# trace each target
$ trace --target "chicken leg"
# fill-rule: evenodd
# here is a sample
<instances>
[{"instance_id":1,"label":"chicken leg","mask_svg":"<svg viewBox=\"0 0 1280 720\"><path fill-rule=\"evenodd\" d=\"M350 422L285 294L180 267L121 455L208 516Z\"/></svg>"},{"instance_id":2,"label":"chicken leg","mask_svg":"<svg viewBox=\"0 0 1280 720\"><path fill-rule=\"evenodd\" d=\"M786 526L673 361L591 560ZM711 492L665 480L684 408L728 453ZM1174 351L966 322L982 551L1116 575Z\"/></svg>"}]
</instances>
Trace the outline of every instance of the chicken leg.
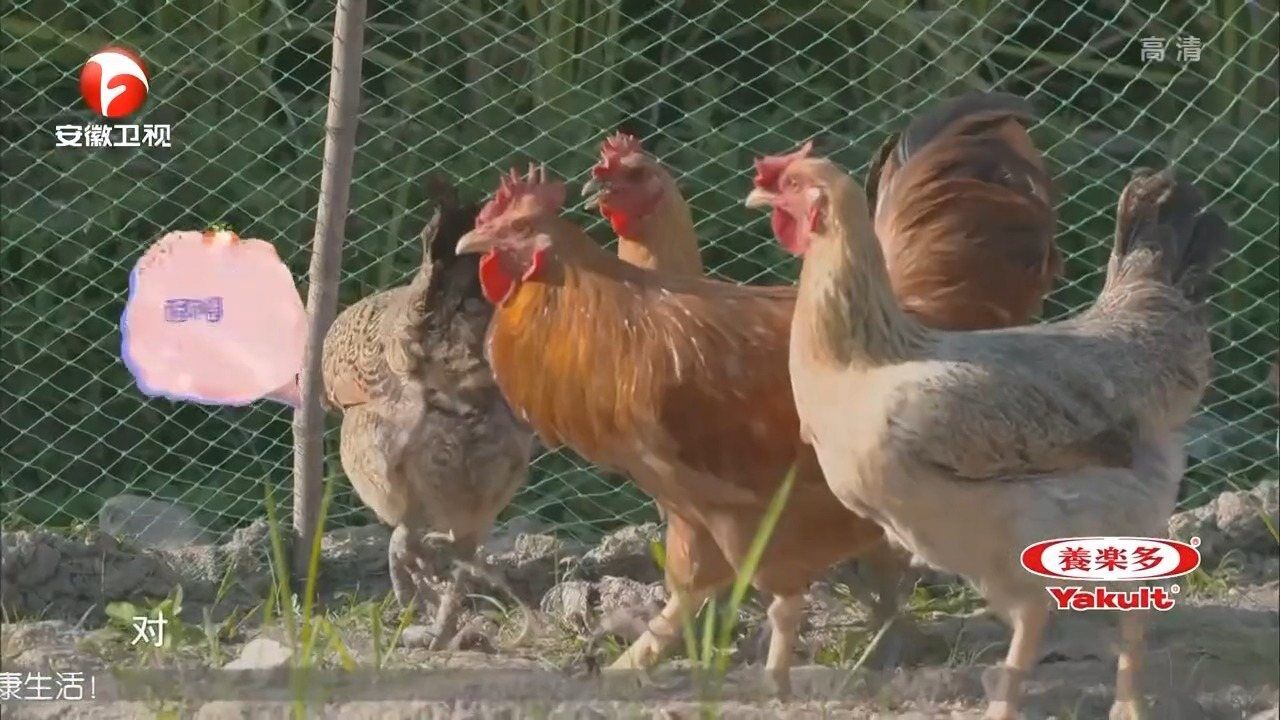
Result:
<instances>
[{"instance_id":1,"label":"chicken leg","mask_svg":"<svg viewBox=\"0 0 1280 720\"><path fill-rule=\"evenodd\" d=\"M388 564L395 596L401 606L425 610L432 604L436 606L435 618L429 630L430 641L427 649L439 649L453 634L462 600L466 595L465 588L469 574L457 561L468 562L474 557L478 545L473 539L449 537L449 558L440 558L436 553L429 550L423 540L428 537L437 538L440 534L428 534L400 525L393 531L388 548ZM453 567L443 593L437 592L432 583L441 581L445 567Z\"/></svg>"},{"instance_id":2,"label":"chicken leg","mask_svg":"<svg viewBox=\"0 0 1280 720\"><path fill-rule=\"evenodd\" d=\"M467 565L475 560L479 545L478 539L473 536L455 536L452 540L450 561L453 568L445 591L441 597L437 607L436 616L431 629L431 640L428 646L429 650L441 649L447 640L452 640L455 633L462 603L467 595L472 573Z\"/></svg>"},{"instance_id":3,"label":"chicken leg","mask_svg":"<svg viewBox=\"0 0 1280 720\"><path fill-rule=\"evenodd\" d=\"M779 595L774 597L767 611L771 635L765 667L766 676L779 696L786 697L791 693L790 674L799 627L803 617L805 606L805 596L802 592L797 594Z\"/></svg>"},{"instance_id":4,"label":"chicken leg","mask_svg":"<svg viewBox=\"0 0 1280 720\"><path fill-rule=\"evenodd\" d=\"M908 643L919 640L919 631L911 621L901 613L907 593L912 587L916 576L909 567L909 554L885 540L858 558L857 581L849 583L849 587L870 609L870 629L873 633L892 623L881 639L875 655L871 662L876 667L887 669L899 666L903 659Z\"/></svg>"},{"instance_id":5,"label":"chicken leg","mask_svg":"<svg viewBox=\"0 0 1280 720\"><path fill-rule=\"evenodd\" d=\"M399 605L405 609L420 601L415 576L420 569L418 565L421 559L420 544L413 539L407 527L400 525L394 529L388 543L388 566L393 592Z\"/></svg>"},{"instance_id":6,"label":"chicken leg","mask_svg":"<svg viewBox=\"0 0 1280 720\"><path fill-rule=\"evenodd\" d=\"M704 601L730 582L734 576L734 571L706 530L685 520L678 514L667 510L666 554L666 583L671 597L659 615L651 620L646 630L609 668L616 670L633 670L651 667L681 636L685 616L695 615Z\"/></svg>"},{"instance_id":7,"label":"chicken leg","mask_svg":"<svg viewBox=\"0 0 1280 720\"><path fill-rule=\"evenodd\" d=\"M1121 642L1118 656L1115 699L1109 714L1109 720L1140 720L1144 715L1143 701L1139 688L1143 662L1145 629L1148 618L1147 611L1131 610L1120 613L1119 624Z\"/></svg>"},{"instance_id":8,"label":"chicken leg","mask_svg":"<svg viewBox=\"0 0 1280 720\"><path fill-rule=\"evenodd\" d=\"M1049 619L1050 609L1040 596L1031 599L1024 600L1009 611L1009 617L1013 626L1013 634L1011 644L1003 666L999 670L997 679L990 695L990 702L984 716L985 720L1017 720L1022 696L1023 680L1039 660L1039 649L1042 636Z\"/></svg>"},{"instance_id":9,"label":"chicken leg","mask_svg":"<svg viewBox=\"0 0 1280 720\"><path fill-rule=\"evenodd\" d=\"M709 594L693 595L687 591L676 590L658 615L649 621L646 631L610 666L610 670L637 670L651 668L661 657L681 636L684 615L695 613Z\"/></svg>"}]
</instances>

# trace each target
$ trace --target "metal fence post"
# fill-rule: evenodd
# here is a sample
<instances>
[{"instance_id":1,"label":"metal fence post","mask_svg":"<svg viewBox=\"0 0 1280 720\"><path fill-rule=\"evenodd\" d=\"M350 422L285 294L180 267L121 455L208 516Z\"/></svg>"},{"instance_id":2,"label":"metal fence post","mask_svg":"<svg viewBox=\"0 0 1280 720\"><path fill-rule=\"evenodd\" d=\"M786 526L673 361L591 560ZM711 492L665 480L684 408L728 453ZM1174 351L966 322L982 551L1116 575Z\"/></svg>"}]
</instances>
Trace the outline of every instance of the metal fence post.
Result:
<instances>
[{"instance_id":1,"label":"metal fence post","mask_svg":"<svg viewBox=\"0 0 1280 720\"><path fill-rule=\"evenodd\" d=\"M310 269L307 307L309 312L304 368L300 379L302 404L294 413L294 490L293 521L296 541L293 554L294 574L304 575L309 565L313 539L318 523L322 489L324 412L320 402L321 382L321 360L324 337L336 314L337 296L345 222L348 211L359 103L364 22L366 11L366 0L338 0L335 21L324 161Z\"/></svg>"}]
</instances>

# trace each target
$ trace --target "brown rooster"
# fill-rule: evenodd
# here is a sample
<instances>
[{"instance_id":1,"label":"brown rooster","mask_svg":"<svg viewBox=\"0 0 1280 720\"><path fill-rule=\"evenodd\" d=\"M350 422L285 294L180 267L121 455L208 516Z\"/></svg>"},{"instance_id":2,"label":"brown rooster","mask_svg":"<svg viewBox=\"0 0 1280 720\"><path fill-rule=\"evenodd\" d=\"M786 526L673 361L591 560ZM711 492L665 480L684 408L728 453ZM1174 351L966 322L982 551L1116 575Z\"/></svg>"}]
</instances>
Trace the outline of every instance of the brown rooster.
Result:
<instances>
[{"instance_id":1,"label":"brown rooster","mask_svg":"<svg viewBox=\"0 0 1280 720\"><path fill-rule=\"evenodd\" d=\"M325 338L322 362L326 405L342 413L341 462L360 499L393 529L388 558L394 592L403 605L428 588L424 582L437 565L427 554L422 540L428 531L450 535L457 557L469 561L525 478L533 434L515 420L501 396L483 356L484 335L493 309L481 296L475 257L455 254L457 239L473 226L477 207L459 204L455 189L438 182L433 189L441 206L422 233L423 259L420 270L409 284L369 296L341 312ZM435 618L433 645L449 634L463 576L457 572Z\"/></svg>"},{"instance_id":2,"label":"brown rooster","mask_svg":"<svg viewBox=\"0 0 1280 720\"><path fill-rule=\"evenodd\" d=\"M618 256L631 264L673 276L700 277L703 270L691 211L673 176L658 159L643 150L638 138L619 132L602 142L599 161L591 168L591 179L582 187L582 194L589 198L586 205L598 209L618 235ZM850 589L871 604L873 625L881 625L895 616L901 604L901 594L907 587L906 560L884 544L860 556L860 564L866 576L850 583ZM883 655L876 662L895 663L902 649L904 622L899 618L893 632L882 640ZM682 547L690 542L669 530L667 544ZM762 441L787 444L788 438L775 435ZM658 496L656 502L660 515L667 516L663 498ZM807 458L802 468L808 470L817 467ZM783 348L783 339L778 338L778 347Z\"/></svg>"},{"instance_id":3,"label":"brown rooster","mask_svg":"<svg viewBox=\"0 0 1280 720\"><path fill-rule=\"evenodd\" d=\"M895 294L924 323L946 329L971 329L1022 324L1035 314L1062 265L1053 237L1055 228L1051 184L1042 160L1022 126L1033 115L1024 100L1002 93L971 93L939 104L912 122L904 133L890 137L871 168L870 194L880 189L879 236L887 252L898 260L889 266ZM701 270L691 212L672 175L631 136L619 133L606 140L584 191L619 235L619 256L639 266L691 277ZM885 548L862 555L876 599L873 605L875 620L884 621L895 613L901 568ZM756 442L788 443L788 438L775 434ZM785 351L785 337L772 340L780 353Z\"/></svg>"},{"instance_id":4,"label":"brown rooster","mask_svg":"<svg viewBox=\"0 0 1280 720\"><path fill-rule=\"evenodd\" d=\"M748 206L771 207L778 242L804 258L792 330L790 366L804 437L815 445L831 488L848 508L877 519L892 540L932 566L967 577L1013 625L1013 640L985 717L1000 720L1017 718L1023 680L1039 660L1039 643L1051 611L1045 579L1023 570L1017 559L1025 547L1048 539L1105 536L1164 537L1185 466L1185 426L1209 383L1212 363L1207 312L1211 273L1226 248L1227 229L1222 217L1207 209L1199 191L1170 172L1140 174L1121 195L1114 246L1104 287L1094 307L1064 322L976 333L944 332L926 327L899 307L861 189L832 162L808 156L807 146L801 152L761 160ZM1111 719L1132 720L1142 716L1141 675L1145 611L1120 612L1120 653Z\"/></svg>"},{"instance_id":5,"label":"brown rooster","mask_svg":"<svg viewBox=\"0 0 1280 720\"><path fill-rule=\"evenodd\" d=\"M690 211L679 191L674 178L657 162L641 166L633 161L637 157L647 157L634 136L619 132L602 142L600 161L592 168L592 178L582 187L582 194L588 198L587 208L596 205L618 235L618 258L636 266L677 276L698 277L704 273ZM596 180L607 177L611 182L628 180L628 192L617 194L619 205L615 207L603 195L603 187ZM659 515L665 522L666 512L660 501L656 504Z\"/></svg>"},{"instance_id":6,"label":"brown rooster","mask_svg":"<svg viewBox=\"0 0 1280 720\"><path fill-rule=\"evenodd\" d=\"M638 138L619 132L603 141L599 162L591 170L592 177L582 188L588 207L595 206L610 224L618 238L618 254L621 259L639 267L679 276L699 277L703 271L692 214L675 180L662 164L642 150Z\"/></svg>"},{"instance_id":7,"label":"brown rooster","mask_svg":"<svg viewBox=\"0 0 1280 720\"><path fill-rule=\"evenodd\" d=\"M773 632L766 667L784 690L806 589L811 580L835 562L881 542L880 528L842 509L827 489L811 452L802 452L786 366L785 342L794 295L792 288L747 287L695 278L673 278L640 269L606 252L576 225L560 217L564 184L548 181L535 168L527 178L508 177L458 247L458 252L484 252L479 273L486 296L498 306L489 333L488 357L499 385L517 415L531 424L548 446L568 445L598 465L625 473L667 509L667 578L672 600L614 667L647 667L678 637L683 615L733 580L758 529L763 514L791 465L800 463L795 486L753 582L774 597L768 613Z\"/></svg>"}]
</instances>

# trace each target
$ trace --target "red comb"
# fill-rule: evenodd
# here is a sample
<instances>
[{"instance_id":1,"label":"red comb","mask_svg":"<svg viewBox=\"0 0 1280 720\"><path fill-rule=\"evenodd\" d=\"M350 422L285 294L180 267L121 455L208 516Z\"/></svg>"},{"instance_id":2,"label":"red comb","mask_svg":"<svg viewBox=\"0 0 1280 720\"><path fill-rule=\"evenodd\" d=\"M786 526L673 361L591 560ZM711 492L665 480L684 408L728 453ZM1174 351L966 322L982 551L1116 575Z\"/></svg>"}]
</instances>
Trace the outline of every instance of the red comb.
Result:
<instances>
[{"instance_id":1,"label":"red comb","mask_svg":"<svg viewBox=\"0 0 1280 720\"><path fill-rule=\"evenodd\" d=\"M566 194L565 185L561 182L548 180L545 165L535 165L531 163L525 176L521 177L516 169L512 168L507 175L500 176L499 186L492 199L479 211L476 221L476 227L489 223L523 202L531 203L541 212L558 212L563 206Z\"/></svg>"},{"instance_id":2,"label":"red comb","mask_svg":"<svg viewBox=\"0 0 1280 720\"><path fill-rule=\"evenodd\" d=\"M774 189L782 174L791 163L808 157L812 149L813 141L809 140L792 153L761 157L754 161L756 175L753 182L756 187Z\"/></svg>"},{"instance_id":3,"label":"red comb","mask_svg":"<svg viewBox=\"0 0 1280 720\"><path fill-rule=\"evenodd\" d=\"M602 173L614 170L621 159L629 155L643 152L640 142L635 136L620 131L602 141L600 160L592 169L592 174L597 177Z\"/></svg>"}]
</instances>

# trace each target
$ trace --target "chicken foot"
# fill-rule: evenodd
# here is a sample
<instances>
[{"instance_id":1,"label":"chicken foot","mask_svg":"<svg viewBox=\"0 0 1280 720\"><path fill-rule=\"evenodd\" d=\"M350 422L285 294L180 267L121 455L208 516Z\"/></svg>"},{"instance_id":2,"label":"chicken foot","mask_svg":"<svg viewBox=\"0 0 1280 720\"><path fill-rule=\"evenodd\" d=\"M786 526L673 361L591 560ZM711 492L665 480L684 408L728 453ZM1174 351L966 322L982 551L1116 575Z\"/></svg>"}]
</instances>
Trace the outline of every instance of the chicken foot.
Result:
<instances>
[{"instance_id":1,"label":"chicken foot","mask_svg":"<svg viewBox=\"0 0 1280 720\"><path fill-rule=\"evenodd\" d=\"M664 652L680 639L683 629L684 617L693 615L713 591L709 589L696 594L688 590L675 590L661 612L649 622L646 631L610 666L610 670L637 670L651 668L661 657Z\"/></svg>"},{"instance_id":2,"label":"chicken foot","mask_svg":"<svg viewBox=\"0 0 1280 720\"><path fill-rule=\"evenodd\" d=\"M430 639L426 648L431 651L441 649L446 640L452 639L455 632L462 602L466 594L463 586L470 576L466 569L461 567L455 567L445 592L441 597L437 605L437 612L429 631Z\"/></svg>"},{"instance_id":3,"label":"chicken foot","mask_svg":"<svg viewBox=\"0 0 1280 720\"><path fill-rule=\"evenodd\" d=\"M417 578L429 572L428 557L418 535L405 526L400 524L393 531L388 544L388 566L394 595L402 608L417 607L417 604L427 599L420 596L423 589L430 590L421 586Z\"/></svg>"},{"instance_id":4,"label":"chicken foot","mask_svg":"<svg viewBox=\"0 0 1280 720\"><path fill-rule=\"evenodd\" d=\"M1021 701L1024 679L1038 662L1041 640L1049 619L1050 608L1039 596L1014 607L1008 612L1013 628L1013 634L1011 644L1003 666L999 670L996 682L990 694L990 702L984 716L985 720L1017 720Z\"/></svg>"},{"instance_id":5,"label":"chicken foot","mask_svg":"<svg viewBox=\"0 0 1280 720\"><path fill-rule=\"evenodd\" d=\"M667 507L664 512L667 517L665 579L670 598L660 613L650 621L646 630L609 668L615 670L632 670L649 668L660 660L663 653L681 637L686 617L691 620L705 601L731 582L735 576L733 568L721 553L714 539L705 526L690 522L679 512ZM665 507L660 500L659 507Z\"/></svg>"},{"instance_id":6,"label":"chicken foot","mask_svg":"<svg viewBox=\"0 0 1280 720\"><path fill-rule=\"evenodd\" d=\"M902 663L908 645L919 640L919 631L911 621L901 613L907 593L913 585L916 575L910 569L909 554L886 541L881 542L858 559L856 581L850 584L850 590L870 608L869 619L872 632L878 632L887 625L893 624L881 638L870 664L885 669L897 667Z\"/></svg>"},{"instance_id":7,"label":"chicken foot","mask_svg":"<svg viewBox=\"0 0 1280 720\"><path fill-rule=\"evenodd\" d=\"M1145 631L1148 618L1146 611L1130 610L1119 613L1119 622L1120 646L1118 654L1115 699L1109 714L1109 720L1139 720L1145 715L1140 687L1140 677L1143 665Z\"/></svg>"},{"instance_id":8,"label":"chicken foot","mask_svg":"<svg viewBox=\"0 0 1280 720\"><path fill-rule=\"evenodd\" d=\"M424 534L400 525L393 531L388 548L388 561L394 594L402 607L426 610L429 604L436 605L436 613L428 632L429 638L428 650L440 649L454 633L462 601L466 594L465 587L471 573L459 561L470 560L476 550L476 543L467 539L451 538L452 562L453 569L443 593L436 592L431 581L440 581L442 572L434 554L423 544Z\"/></svg>"},{"instance_id":9,"label":"chicken foot","mask_svg":"<svg viewBox=\"0 0 1280 720\"><path fill-rule=\"evenodd\" d=\"M765 668L765 673L776 694L785 697L791 693L790 674L799 628L804 616L805 604L805 595L801 593L787 595L778 595L773 598L767 612L771 634Z\"/></svg>"}]
</instances>

